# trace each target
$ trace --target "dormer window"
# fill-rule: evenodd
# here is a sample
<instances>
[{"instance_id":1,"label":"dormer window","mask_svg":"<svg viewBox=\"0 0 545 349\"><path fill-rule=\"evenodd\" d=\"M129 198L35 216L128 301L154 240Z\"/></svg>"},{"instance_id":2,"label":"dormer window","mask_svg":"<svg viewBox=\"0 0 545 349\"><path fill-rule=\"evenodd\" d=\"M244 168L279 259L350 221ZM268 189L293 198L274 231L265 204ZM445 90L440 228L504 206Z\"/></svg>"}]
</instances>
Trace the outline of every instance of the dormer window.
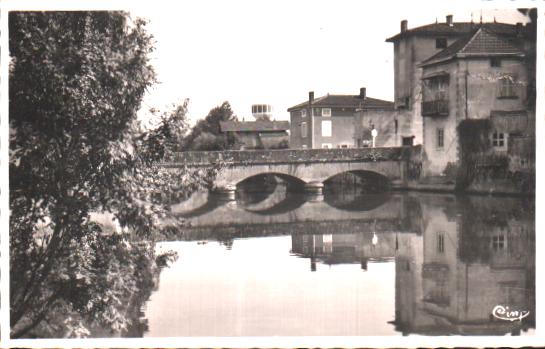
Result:
<instances>
[{"instance_id":1,"label":"dormer window","mask_svg":"<svg viewBox=\"0 0 545 349\"><path fill-rule=\"evenodd\" d=\"M436 38L436 49L445 49L447 46L447 39L445 38Z\"/></svg>"}]
</instances>

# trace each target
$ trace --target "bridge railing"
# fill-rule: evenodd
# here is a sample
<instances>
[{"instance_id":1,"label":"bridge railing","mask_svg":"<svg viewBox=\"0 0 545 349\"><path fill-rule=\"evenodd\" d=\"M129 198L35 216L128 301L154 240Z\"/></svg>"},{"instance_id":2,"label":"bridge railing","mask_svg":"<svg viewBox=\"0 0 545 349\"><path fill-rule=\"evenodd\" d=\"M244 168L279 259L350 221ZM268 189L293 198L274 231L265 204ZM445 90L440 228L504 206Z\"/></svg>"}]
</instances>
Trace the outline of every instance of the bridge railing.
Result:
<instances>
[{"instance_id":1,"label":"bridge railing","mask_svg":"<svg viewBox=\"0 0 545 349\"><path fill-rule=\"evenodd\" d=\"M409 160L413 155L416 147L400 147L366 148L330 149L292 149L270 150L238 150L216 151L196 151L180 152L173 155L166 163L183 163L187 165L208 165L216 163L246 164L255 163L301 163L362 161L392 161Z\"/></svg>"}]
</instances>

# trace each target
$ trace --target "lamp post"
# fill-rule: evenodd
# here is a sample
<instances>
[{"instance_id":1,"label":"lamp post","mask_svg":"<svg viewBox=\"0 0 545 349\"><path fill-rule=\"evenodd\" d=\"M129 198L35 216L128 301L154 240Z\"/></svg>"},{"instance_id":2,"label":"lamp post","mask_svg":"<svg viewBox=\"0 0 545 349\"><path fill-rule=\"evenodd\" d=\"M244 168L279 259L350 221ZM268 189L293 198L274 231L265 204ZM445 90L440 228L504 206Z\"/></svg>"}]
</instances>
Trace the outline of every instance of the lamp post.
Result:
<instances>
[{"instance_id":1,"label":"lamp post","mask_svg":"<svg viewBox=\"0 0 545 349\"><path fill-rule=\"evenodd\" d=\"M378 132L374 127L371 132L372 138L372 147L375 148L375 140L378 134Z\"/></svg>"}]
</instances>

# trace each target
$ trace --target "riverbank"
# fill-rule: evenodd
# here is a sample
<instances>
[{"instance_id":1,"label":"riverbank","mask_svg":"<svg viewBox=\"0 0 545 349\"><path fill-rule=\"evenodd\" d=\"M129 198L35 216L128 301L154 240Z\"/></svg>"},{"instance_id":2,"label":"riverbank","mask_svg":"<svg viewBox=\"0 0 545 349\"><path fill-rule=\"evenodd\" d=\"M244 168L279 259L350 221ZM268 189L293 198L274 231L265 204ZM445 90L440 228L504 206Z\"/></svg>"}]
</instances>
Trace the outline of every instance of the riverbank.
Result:
<instances>
[{"instance_id":1,"label":"riverbank","mask_svg":"<svg viewBox=\"0 0 545 349\"><path fill-rule=\"evenodd\" d=\"M411 181L394 185L390 188L397 190L404 190L425 191L443 193L456 193L465 194L488 195L526 196L535 196L535 190L525 190L521 189L521 185L508 179L486 180L472 182L467 188L462 191L457 189L455 180L447 177L429 177L416 181ZM533 189L535 186L535 182L532 187Z\"/></svg>"}]
</instances>

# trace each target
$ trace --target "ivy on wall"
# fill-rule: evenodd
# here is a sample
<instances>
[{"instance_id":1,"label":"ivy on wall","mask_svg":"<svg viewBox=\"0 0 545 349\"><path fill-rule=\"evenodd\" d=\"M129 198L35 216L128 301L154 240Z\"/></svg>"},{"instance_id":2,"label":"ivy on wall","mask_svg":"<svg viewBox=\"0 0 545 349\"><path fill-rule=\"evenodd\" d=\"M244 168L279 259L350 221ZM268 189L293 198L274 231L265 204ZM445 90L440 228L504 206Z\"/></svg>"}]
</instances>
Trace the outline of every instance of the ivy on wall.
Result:
<instances>
[{"instance_id":1,"label":"ivy on wall","mask_svg":"<svg viewBox=\"0 0 545 349\"><path fill-rule=\"evenodd\" d=\"M482 154L487 152L490 148L489 134L491 129L491 121L488 119L467 119L460 122L457 128L459 146L460 162L457 173L456 186L456 191L463 191L478 177L480 168L478 160L482 159Z\"/></svg>"}]
</instances>

